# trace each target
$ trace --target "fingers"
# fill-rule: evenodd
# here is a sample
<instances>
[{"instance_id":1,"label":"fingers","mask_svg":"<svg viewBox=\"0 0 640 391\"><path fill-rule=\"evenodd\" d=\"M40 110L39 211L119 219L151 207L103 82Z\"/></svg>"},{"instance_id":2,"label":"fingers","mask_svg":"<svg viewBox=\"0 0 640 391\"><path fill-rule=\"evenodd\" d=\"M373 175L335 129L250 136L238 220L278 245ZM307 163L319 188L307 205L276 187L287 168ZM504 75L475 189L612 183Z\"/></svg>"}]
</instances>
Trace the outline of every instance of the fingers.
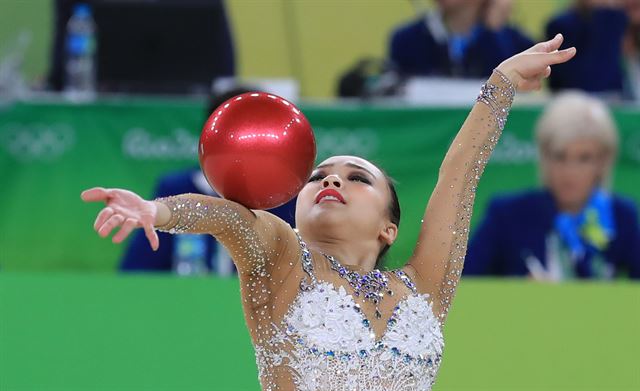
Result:
<instances>
[{"instance_id":1,"label":"fingers","mask_svg":"<svg viewBox=\"0 0 640 391\"><path fill-rule=\"evenodd\" d=\"M151 246L154 251L158 250L159 246L159 239L157 234L155 230L151 225L147 224L143 225L143 226L145 233L145 235L149 241L149 242Z\"/></svg>"},{"instance_id":2,"label":"fingers","mask_svg":"<svg viewBox=\"0 0 640 391\"><path fill-rule=\"evenodd\" d=\"M103 237L104 237L108 236L113 229L123 223L125 219L123 216L115 214L115 215L111 216L98 230L98 234Z\"/></svg>"},{"instance_id":3,"label":"fingers","mask_svg":"<svg viewBox=\"0 0 640 391\"><path fill-rule=\"evenodd\" d=\"M138 224L137 220L130 218L125 220L117 234L112 238L112 243L119 243L126 239L131 232L136 228Z\"/></svg>"},{"instance_id":4,"label":"fingers","mask_svg":"<svg viewBox=\"0 0 640 391\"><path fill-rule=\"evenodd\" d=\"M576 47L571 47L571 48L544 54L547 64L550 65L563 63L571 59L576 53Z\"/></svg>"},{"instance_id":5,"label":"fingers","mask_svg":"<svg viewBox=\"0 0 640 391\"><path fill-rule=\"evenodd\" d=\"M504 74L514 76L511 80L520 88L521 82L535 78L544 78L549 76L551 72L550 66L566 62L575 56L577 48L573 47L562 50L556 50L562 44L562 35L558 34L553 40L541 43L524 52L509 58L502 63L498 67Z\"/></svg>"},{"instance_id":6,"label":"fingers","mask_svg":"<svg viewBox=\"0 0 640 391\"><path fill-rule=\"evenodd\" d=\"M562 43L564 38L563 38L562 34L556 34L556 36L550 40L538 43L525 52L538 53L549 53L555 51L559 49Z\"/></svg>"},{"instance_id":7,"label":"fingers","mask_svg":"<svg viewBox=\"0 0 640 391\"><path fill-rule=\"evenodd\" d=\"M115 213L113 209L110 207L104 207L98 215L94 223L94 228L97 232L101 226L102 227L107 220Z\"/></svg>"},{"instance_id":8,"label":"fingers","mask_svg":"<svg viewBox=\"0 0 640 391\"><path fill-rule=\"evenodd\" d=\"M570 48L549 53L530 53L517 57L519 61L515 67L521 76L527 79L534 77L547 77L550 73L549 66L566 62L570 60L576 53L576 49L573 47Z\"/></svg>"},{"instance_id":9,"label":"fingers","mask_svg":"<svg viewBox=\"0 0 640 391\"><path fill-rule=\"evenodd\" d=\"M110 193L109 190L101 187L96 187L86 190L81 193L81 199L86 202L103 201L107 200Z\"/></svg>"},{"instance_id":10,"label":"fingers","mask_svg":"<svg viewBox=\"0 0 640 391\"><path fill-rule=\"evenodd\" d=\"M562 44L564 40L564 38L562 34L556 34L556 36L552 39L543 43L544 48L547 53L549 53L558 50Z\"/></svg>"}]
</instances>

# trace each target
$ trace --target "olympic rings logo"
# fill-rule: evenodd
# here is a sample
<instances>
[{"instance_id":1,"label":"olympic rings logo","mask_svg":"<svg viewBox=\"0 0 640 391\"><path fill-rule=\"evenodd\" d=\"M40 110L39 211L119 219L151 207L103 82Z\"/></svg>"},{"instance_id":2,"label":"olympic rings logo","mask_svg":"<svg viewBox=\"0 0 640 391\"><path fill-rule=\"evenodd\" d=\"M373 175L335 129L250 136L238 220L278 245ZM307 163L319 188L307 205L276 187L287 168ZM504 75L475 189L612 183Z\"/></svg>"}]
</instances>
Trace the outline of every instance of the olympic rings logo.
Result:
<instances>
[{"instance_id":1,"label":"olympic rings logo","mask_svg":"<svg viewBox=\"0 0 640 391\"><path fill-rule=\"evenodd\" d=\"M56 160L72 149L76 142L76 134L72 127L66 124L44 124L40 123L30 124L20 124L12 123L0 128L0 141L3 148L6 152L17 160L22 162L45 161L51 161Z\"/></svg>"}]
</instances>

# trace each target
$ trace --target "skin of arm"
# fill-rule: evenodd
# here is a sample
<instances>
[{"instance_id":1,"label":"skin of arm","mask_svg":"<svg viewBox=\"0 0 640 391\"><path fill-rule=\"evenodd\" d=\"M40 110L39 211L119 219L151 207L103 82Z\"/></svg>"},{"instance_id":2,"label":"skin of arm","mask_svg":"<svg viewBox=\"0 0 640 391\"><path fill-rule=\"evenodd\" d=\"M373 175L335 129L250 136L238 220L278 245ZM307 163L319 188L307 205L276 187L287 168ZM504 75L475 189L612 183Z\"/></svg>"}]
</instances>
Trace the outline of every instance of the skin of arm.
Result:
<instances>
[{"instance_id":1,"label":"skin of arm","mask_svg":"<svg viewBox=\"0 0 640 391\"><path fill-rule=\"evenodd\" d=\"M251 210L236 202L220 198L197 194L184 194L153 200L157 210L154 224L156 229L172 233L203 233L212 235L227 248L240 274L244 275L263 276L270 275L273 279L278 277L272 273L289 273L285 268L275 268L285 249L285 244L295 238L292 228L285 222L269 212L258 210Z\"/></svg>"},{"instance_id":2,"label":"skin of arm","mask_svg":"<svg viewBox=\"0 0 640 391\"><path fill-rule=\"evenodd\" d=\"M506 60L498 66L485 85L481 94L451 145L442 162L437 183L426 208L421 229L415 249L407 265L408 270L414 273L419 291L429 294L432 299L434 312L443 326L454 296L463 267L469 232L469 226L478 182L504 127L516 90L532 90L540 88L542 80L551 74L551 65L568 61L575 55L575 47L559 51L563 36L558 35L552 40L540 43L525 51Z\"/></svg>"},{"instance_id":3,"label":"skin of arm","mask_svg":"<svg viewBox=\"0 0 640 391\"><path fill-rule=\"evenodd\" d=\"M437 299L434 303L434 311L443 323L445 319L447 311L458 283L464 262L469 230L469 226L477 184L501 133L501 127L490 106L482 102L477 102L471 111L445 156L440 168L437 183L427 205L418 242L409 263L415 270L419 277L421 289ZM513 99L514 87L500 75L495 72L487 82L506 93L498 93L496 102L500 110L504 109L506 115Z\"/></svg>"}]
</instances>

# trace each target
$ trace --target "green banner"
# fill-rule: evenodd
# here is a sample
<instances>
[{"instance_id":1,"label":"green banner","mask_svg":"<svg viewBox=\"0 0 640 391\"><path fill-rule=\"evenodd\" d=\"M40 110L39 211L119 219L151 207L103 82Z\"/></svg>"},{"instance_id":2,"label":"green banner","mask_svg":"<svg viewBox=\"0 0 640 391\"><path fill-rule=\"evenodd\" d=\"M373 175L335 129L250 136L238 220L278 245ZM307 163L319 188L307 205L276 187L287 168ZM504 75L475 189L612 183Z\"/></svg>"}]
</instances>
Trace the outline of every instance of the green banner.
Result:
<instances>
[{"instance_id":1,"label":"green banner","mask_svg":"<svg viewBox=\"0 0 640 391\"><path fill-rule=\"evenodd\" d=\"M58 103L24 103L0 109L0 250L0 270L114 270L124 247L98 237L91 229L99 206L83 204L78 196L82 190L94 186L128 188L150 198L155 181L161 174L197 165L196 147L203 118L203 105L192 102L128 99L77 105ZM438 168L447 148L466 116L468 108L421 108L411 109L364 106L302 106L313 126L317 139L319 160L332 155L353 154L373 160L397 180L402 212L400 235L389 256L391 266L401 263L411 254L425 206L437 178ZM504 134L480 184L473 222L480 217L488 199L496 193L538 186L535 146L532 141L532 131L540 108L516 108L512 112ZM614 113L621 132L621 155L616 168L614 190L640 201L640 111L619 109Z\"/></svg>"}]
</instances>

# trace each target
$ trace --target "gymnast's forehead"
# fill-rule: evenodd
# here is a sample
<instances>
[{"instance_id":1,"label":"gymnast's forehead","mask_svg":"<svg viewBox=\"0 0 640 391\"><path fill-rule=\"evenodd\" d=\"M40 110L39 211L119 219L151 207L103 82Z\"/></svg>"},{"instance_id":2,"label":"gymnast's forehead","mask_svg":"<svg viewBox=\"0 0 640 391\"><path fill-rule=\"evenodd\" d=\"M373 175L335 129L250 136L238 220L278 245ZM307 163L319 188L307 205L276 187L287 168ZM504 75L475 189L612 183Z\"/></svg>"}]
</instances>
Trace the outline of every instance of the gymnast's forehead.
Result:
<instances>
[{"instance_id":1,"label":"gymnast's forehead","mask_svg":"<svg viewBox=\"0 0 640 391\"><path fill-rule=\"evenodd\" d=\"M365 159L355 156L343 155L341 156L333 156L326 159L317 166L316 169L328 168L338 166L348 166L362 169L368 172L375 177L384 177L384 175L380 169L372 163Z\"/></svg>"}]
</instances>

